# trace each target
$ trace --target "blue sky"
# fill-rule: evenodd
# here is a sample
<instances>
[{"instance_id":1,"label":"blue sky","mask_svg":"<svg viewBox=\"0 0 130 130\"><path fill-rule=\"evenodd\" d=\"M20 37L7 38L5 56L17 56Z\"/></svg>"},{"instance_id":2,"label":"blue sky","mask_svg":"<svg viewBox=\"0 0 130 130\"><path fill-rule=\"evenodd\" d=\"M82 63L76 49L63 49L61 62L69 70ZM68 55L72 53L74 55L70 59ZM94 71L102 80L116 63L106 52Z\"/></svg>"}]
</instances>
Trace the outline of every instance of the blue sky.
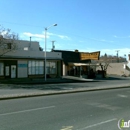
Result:
<instances>
[{"instance_id":1,"label":"blue sky","mask_svg":"<svg viewBox=\"0 0 130 130\"><path fill-rule=\"evenodd\" d=\"M54 24L55 22L59 26L49 28L47 36L47 48L49 52L52 46L51 41L55 41L55 49L69 50L73 50L77 49L81 51L87 52L100 51L102 55L106 53L112 55L116 55L116 50L120 50L119 52L119 56L124 56L124 54L128 55L130 52L130 0L31 0L0 0L0 24L6 28L10 28L14 32L18 33L21 40L29 40L30 35L34 41L38 41L44 49L44 28Z\"/></svg>"}]
</instances>

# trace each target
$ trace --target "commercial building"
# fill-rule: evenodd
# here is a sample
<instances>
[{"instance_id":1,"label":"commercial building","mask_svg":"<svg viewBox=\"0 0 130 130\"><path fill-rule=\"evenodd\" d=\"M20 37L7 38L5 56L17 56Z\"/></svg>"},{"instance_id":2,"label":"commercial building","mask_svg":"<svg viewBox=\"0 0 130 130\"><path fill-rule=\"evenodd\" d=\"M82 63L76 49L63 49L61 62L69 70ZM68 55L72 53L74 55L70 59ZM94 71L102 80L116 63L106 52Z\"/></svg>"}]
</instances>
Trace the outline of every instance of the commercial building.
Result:
<instances>
[{"instance_id":1,"label":"commercial building","mask_svg":"<svg viewBox=\"0 0 130 130\"><path fill-rule=\"evenodd\" d=\"M0 78L32 78L44 77L44 58L45 60L44 52L40 50L40 47L38 42L31 41L15 40L16 48L10 51L11 47L6 49L10 50L5 53L4 54L4 50L1 49L0 52L1 56L0 57ZM62 65L62 53L58 52L47 52L46 55L47 62L46 63L46 73L48 78L59 77L61 77L62 73L61 69Z\"/></svg>"},{"instance_id":2,"label":"commercial building","mask_svg":"<svg viewBox=\"0 0 130 130\"><path fill-rule=\"evenodd\" d=\"M80 52L77 50L73 51L57 50L53 50L54 52L58 52L62 53L62 58L63 60L62 69L63 67L62 72L63 76L74 76L87 78L91 77L90 78L94 76L91 76L95 73L96 69L97 63L92 63L92 60L98 60L100 55L100 51L91 53L84 52Z\"/></svg>"}]
</instances>

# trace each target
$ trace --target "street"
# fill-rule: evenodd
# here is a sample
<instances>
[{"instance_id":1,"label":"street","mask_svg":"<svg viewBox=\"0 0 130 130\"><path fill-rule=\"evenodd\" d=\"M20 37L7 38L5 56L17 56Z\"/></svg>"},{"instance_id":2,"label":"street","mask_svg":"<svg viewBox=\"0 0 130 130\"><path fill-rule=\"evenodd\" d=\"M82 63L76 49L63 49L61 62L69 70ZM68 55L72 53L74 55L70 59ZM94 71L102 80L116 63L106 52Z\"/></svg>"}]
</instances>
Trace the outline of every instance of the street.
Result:
<instances>
[{"instance_id":1,"label":"street","mask_svg":"<svg viewBox=\"0 0 130 130\"><path fill-rule=\"evenodd\" d=\"M130 110L130 88L125 88L123 89L119 89L107 90L87 92L78 93L70 94L56 95L27 98L7 100L1 100L0 103L0 130L87 130L119 130L118 126L117 126L119 119L123 119L127 122L130 118L130 114L129 116Z\"/></svg>"}]
</instances>

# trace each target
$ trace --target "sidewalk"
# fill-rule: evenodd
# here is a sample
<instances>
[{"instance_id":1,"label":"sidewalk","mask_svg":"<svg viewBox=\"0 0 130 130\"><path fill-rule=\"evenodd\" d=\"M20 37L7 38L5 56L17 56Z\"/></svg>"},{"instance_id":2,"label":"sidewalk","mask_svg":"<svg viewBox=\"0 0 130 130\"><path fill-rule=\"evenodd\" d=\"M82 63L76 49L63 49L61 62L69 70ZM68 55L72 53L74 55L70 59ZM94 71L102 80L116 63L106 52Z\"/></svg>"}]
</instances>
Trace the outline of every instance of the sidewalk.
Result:
<instances>
[{"instance_id":1,"label":"sidewalk","mask_svg":"<svg viewBox=\"0 0 130 130\"><path fill-rule=\"evenodd\" d=\"M92 79L87 79L81 78L70 76L64 76L61 78L55 78L51 79L51 78L46 79L46 80L45 82L44 78L38 78L40 79L36 78L32 78L32 79L27 78L13 79L0 79L0 85L1 83L4 84L48 84L63 83L71 83L80 82L84 82L95 81Z\"/></svg>"},{"instance_id":2,"label":"sidewalk","mask_svg":"<svg viewBox=\"0 0 130 130\"><path fill-rule=\"evenodd\" d=\"M118 79L120 80L130 78L130 77L113 76L109 76L106 78L100 78L102 77L93 79L87 79L78 77L70 76L63 76L60 78L48 78L45 82L44 78L27 78L11 79L0 79L0 84L50 84L65 83L73 83L78 82L76 83L81 82L93 82L105 80L118 80Z\"/></svg>"},{"instance_id":3,"label":"sidewalk","mask_svg":"<svg viewBox=\"0 0 130 130\"><path fill-rule=\"evenodd\" d=\"M57 85L56 80L56 79L54 79L55 81L52 81L50 85L50 83L48 79L49 84L28 84L27 83L31 81L23 81L27 84L6 84L0 84L0 100L5 100L9 99L22 98L28 97L43 96L48 95L63 94L72 93L83 92L92 91L103 90L112 89L125 88L130 87L130 78L117 78L113 77L117 80L99 80L101 81L95 80L87 82L81 81L83 82L79 81L75 82L75 80L71 81L73 80L64 79L60 79L60 84L58 83ZM35 79L33 82L37 83L37 82L39 83L39 79ZM14 82L14 80L11 80L11 82ZM59 81L59 79L58 78L57 81ZM19 82L21 82L20 79ZM32 83L32 81L30 82ZM93 82L94 81L96 82Z\"/></svg>"},{"instance_id":4,"label":"sidewalk","mask_svg":"<svg viewBox=\"0 0 130 130\"><path fill-rule=\"evenodd\" d=\"M39 96L52 95L59 94L63 94L81 92L94 91L101 90L114 89L121 88L125 88L130 87L130 77L124 77L116 76L118 77L112 76L105 79L100 78L98 79L86 79L68 76L67 77L51 79L47 79L47 81L44 81L44 79L16 79L0 80L0 100L4 100L18 98L32 97Z\"/></svg>"}]
</instances>

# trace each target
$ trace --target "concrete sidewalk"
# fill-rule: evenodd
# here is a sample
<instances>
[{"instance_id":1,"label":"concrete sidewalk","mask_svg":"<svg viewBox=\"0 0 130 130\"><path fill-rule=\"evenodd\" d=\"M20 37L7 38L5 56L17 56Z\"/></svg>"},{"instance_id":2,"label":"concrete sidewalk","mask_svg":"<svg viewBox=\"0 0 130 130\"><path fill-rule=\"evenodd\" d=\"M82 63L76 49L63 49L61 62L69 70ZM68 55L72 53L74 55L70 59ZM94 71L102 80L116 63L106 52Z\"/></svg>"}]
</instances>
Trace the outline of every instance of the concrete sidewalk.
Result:
<instances>
[{"instance_id":1,"label":"concrete sidewalk","mask_svg":"<svg viewBox=\"0 0 130 130\"><path fill-rule=\"evenodd\" d=\"M130 80L130 77L113 76L108 76L107 78L103 78L87 79L79 77L69 76L63 76L60 78L48 78L45 82L44 78L27 78L11 79L0 79L0 84L50 84L65 83L73 83L78 82L76 83L81 82L95 82L105 80L116 80L125 79L129 78Z\"/></svg>"},{"instance_id":2,"label":"concrete sidewalk","mask_svg":"<svg viewBox=\"0 0 130 130\"><path fill-rule=\"evenodd\" d=\"M72 93L81 92L92 91L103 90L112 89L125 88L130 87L130 79L123 79L119 80L104 80L96 82L83 82L69 83L71 82L56 84L0 84L0 100L5 100L9 99L22 98L28 97L43 96L48 95L63 94Z\"/></svg>"},{"instance_id":3,"label":"concrete sidewalk","mask_svg":"<svg viewBox=\"0 0 130 130\"><path fill-rule=\"evenodd\" d=\"M27 78L13 79L0 79L0 83L3 84L53 84L57 83L55 84L60 83L68 83L83 82L90 82L95 80L91 79L86 79L77 77L69 76L64 76L60 78L51 78L53 79L49 78L45 81L44 78L38 78L40 79L36 78L33 78L29 79L31 78Z\"/></svg>"}]
</instances>

